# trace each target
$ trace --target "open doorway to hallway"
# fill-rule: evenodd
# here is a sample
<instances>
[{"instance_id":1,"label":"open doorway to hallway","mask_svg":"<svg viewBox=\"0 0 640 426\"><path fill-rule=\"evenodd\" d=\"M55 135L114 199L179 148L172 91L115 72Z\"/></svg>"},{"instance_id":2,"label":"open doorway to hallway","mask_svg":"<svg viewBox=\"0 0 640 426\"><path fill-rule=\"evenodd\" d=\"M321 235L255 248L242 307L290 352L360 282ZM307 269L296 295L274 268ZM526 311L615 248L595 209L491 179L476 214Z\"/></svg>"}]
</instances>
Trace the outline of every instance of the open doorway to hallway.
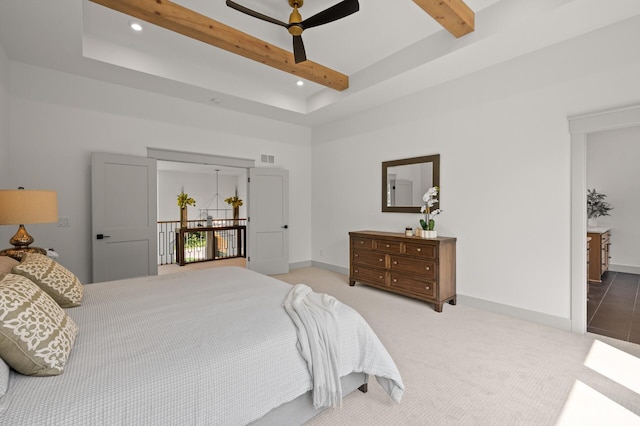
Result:
<instances>
[{"instance_id":1,"label":"open doorway to hallway","mask_svg":"<svg viewBox=\"0 0 640 426\"><path fill-rule=\"evenodd\" d=\"M640 199L636 196L640 191L640 170L637 166L640 156L640 126L630 126L588 134L586 142L586 184L588 190L594 190L606 196L605 201L613 207L609 214L598 218L596 223L588 223L587 230L589 236L595 238L595 244L590 245L589 282L589 289L587 305L587 331L621 340L640 343L640 312L636 313L640 288L640 235L637 224L637 213L640 209Z\"/></svg>"},{"instance_id":2,"label":"open doorway to hallway","mask_svg":"<svg viewBox=\"0 0 640 426\"><path fill-rule=\"evenodd\" d=\"M168 161L158 161L158 262L159 266L189 263L193 262L214 263L227 259L242 258L241 263L246 267L246 202L242 202L235 213L233 205L226 201L233 196L246 201L248 172L247 168ZM187 206L187 233L177 233L181 227L180 209L177 204L177 196L183 192L189 196L196 204ZM176 243L183 240L182 246Z\"/></svg>"}]
</instances>

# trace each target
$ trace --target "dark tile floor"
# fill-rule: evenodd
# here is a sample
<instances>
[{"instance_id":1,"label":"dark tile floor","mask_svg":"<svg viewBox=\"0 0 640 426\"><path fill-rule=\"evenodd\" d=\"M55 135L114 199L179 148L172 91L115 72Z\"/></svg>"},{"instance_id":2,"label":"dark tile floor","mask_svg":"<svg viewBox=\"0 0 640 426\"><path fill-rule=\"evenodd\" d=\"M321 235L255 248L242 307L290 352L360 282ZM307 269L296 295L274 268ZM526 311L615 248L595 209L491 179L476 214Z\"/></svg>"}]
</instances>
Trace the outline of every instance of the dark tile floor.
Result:
<instances>
[{"instance_id":1,"label":"dark tile floor","mask_svg":"<svg viewBox=\"0 0 640 426\"><path fill-rule=\"evenodd\" d=\"M595 283L589 283L589 289L587 307L587 330L593 333L640 344L640 275L607 271L603 275L601 284Z\"/></svg>"}]
</instances>

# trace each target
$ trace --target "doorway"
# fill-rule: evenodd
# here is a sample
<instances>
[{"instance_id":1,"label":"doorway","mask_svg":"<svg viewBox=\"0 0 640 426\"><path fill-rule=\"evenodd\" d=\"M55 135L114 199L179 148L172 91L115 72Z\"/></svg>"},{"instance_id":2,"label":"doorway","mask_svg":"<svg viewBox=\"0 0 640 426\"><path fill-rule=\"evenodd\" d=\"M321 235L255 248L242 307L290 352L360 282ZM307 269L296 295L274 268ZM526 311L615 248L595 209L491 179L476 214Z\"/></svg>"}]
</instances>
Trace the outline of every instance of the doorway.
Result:
<instances>
[{"instance_id":1,"label":"doorway","mask_svg":"<svg viewBox=\"0 0 640 426\"><path fill-rule=\"evenodd\" d=\"M605 196L604 200L613 208L607 215L597 218L597 223L590 223L588 229L589 235L594 237L590 252L589 295L587 305L587 331L625 341L640 343L640 312L635 312L640 280L640 232L637 225L637 211L640 211L640 200L637 196L640 191L640 169L636 166L640 155L640 125L591 133L587 137L587 155L586 178L587 188Z\"/></svg>"},{"instance_id":2,"label":"doorway","mask_svg":"<svg viewBox=\"0 0 640 426\"><path fill-rule=\"evenodd\" d=\"M582 334L587 331L587 272L586 268L587 254L587 249L585 241L587 228L586 201L587 184L586 180L587 148L587 139L588 135L598 132L629 127L640 126L640 105L621 109L569 118L569 124L571 136L571 331Z\"/></svg>"},{"instance_id":3,"label":"doorway","mask_svg":"<svg viewBox=\"0 0 640 426\"><path fill-rule=\"evenodd\" d=\"M174 269L174 265L179 262L176 241L180 224L180 210L177 206L176 200L177 194L186 193L195 203L186 207L188 228L216 227L216 231L191 232L180 236L184 239L184 261L190 269L218 266L231 260L236 260L232 264L246 266L246 247L247 185L248 168L203 164L199 164L159 160L157 164L158 174L158 264L162 274ZM238 208L238 216L236 219L234 209L226 200L235 196L244 201Z\"/></svg>"}]
</instances>

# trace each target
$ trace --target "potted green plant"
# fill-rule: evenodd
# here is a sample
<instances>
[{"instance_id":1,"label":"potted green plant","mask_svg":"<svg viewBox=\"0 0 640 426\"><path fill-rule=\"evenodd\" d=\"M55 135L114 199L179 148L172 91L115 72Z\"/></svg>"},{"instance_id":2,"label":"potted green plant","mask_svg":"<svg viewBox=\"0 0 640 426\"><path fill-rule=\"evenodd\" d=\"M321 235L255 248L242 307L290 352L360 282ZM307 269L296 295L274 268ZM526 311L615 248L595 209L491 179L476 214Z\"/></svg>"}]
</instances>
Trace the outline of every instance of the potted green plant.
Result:
<instances>
[{"instance_id":1,"label":"potted green plant","mask_svg":"<svg viewBox=\"0 0 640 426\"><path fill-rule=\"evenodd\" d=\"M597 226L597 219L602 216L610 216L609 211L613 209L613 208L609 203L605 201L606 195L601 193L598 193L594 187L592 190L587 189L587 204L588 226L593 227Z\"/></svg>"},{"instance_id":2,"label":"potted green plant","mask_svg":"<svg viewBox=\"0 0 640 426\"><path fill-rule=\"evenodd\" d=\"M196 202L195 199L191 198L187 193L181 192L177 197L177 204L180 209L180 228L187 228L188 221L187 216L187 205L195 206Z\"/></svg>"},{"instance_id":3,"label":"potted green plant","mask_svg":"<svg viewBox=\"0 0 640 426\"><path fill-rule=\"evenodd\" d=\"M438 185L430 188L423 196L423 200L425 203L422 207L421 212L425 215L424 219L420 219L421 231L421 236L425 238L437 238L437 232L435 229L435 216L441 213L441 209L431 209L438 201L437 197L439 189Z\"/></svg>"},{"instance_id":4,"label":"potted green plant","mask_svg":"<svg viewBox=\"0 0 640 426\"><path fill-rule=\"evenodd\" d=\"M243 200L238 197L237 192L236 192L235 196L226 198L224 201L233 207L233 211L234 225L238 225L239 223L239 207L243 205Z\"/></svg>"}]
</instances>

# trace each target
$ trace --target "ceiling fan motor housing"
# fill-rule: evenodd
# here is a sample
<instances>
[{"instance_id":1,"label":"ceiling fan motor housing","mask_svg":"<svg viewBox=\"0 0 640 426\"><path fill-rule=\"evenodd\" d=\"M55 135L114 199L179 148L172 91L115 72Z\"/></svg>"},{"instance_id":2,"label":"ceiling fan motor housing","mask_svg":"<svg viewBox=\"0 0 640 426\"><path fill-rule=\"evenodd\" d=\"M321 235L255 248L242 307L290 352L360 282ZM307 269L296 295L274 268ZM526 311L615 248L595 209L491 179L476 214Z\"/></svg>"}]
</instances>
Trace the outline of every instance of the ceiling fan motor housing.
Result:
<instances>
[{"instance_id":1,"label":"ceiling fan motor housing","mask_svg":"<svg viewBox=\"0 0 640 426\"><path fill-rule=\"evenodd\" d=\"M336 4L304 20L300 14L298 9L303 6L304 0L288 0L289 5L293 8L287 23L252 10L238 4L231 0L225 0L228 6L241 12L262 20L287 28L288 32L293 36L293 51L295 63L303 62L307 60L303 42L301 35L304 30L329 23L353 14L359 10L359 0L343 0Z\"/></svg>"},{"instance_id":2,"label":"ceiling fan motor housing","mask_svg":"<svg viewBox=\"0 0 640 426\"><path fill-rule=\"evenodd\" d=\"M303 30L302 26L296 24L302 23L302 17L298 11L298 7L301 7L303 2L302 0L289 0L289 4L295 9L291 13L289 19L289 24L288 31L291 35L295 36L299 36L302 34Z\"/></svg>"}]
</instances>

